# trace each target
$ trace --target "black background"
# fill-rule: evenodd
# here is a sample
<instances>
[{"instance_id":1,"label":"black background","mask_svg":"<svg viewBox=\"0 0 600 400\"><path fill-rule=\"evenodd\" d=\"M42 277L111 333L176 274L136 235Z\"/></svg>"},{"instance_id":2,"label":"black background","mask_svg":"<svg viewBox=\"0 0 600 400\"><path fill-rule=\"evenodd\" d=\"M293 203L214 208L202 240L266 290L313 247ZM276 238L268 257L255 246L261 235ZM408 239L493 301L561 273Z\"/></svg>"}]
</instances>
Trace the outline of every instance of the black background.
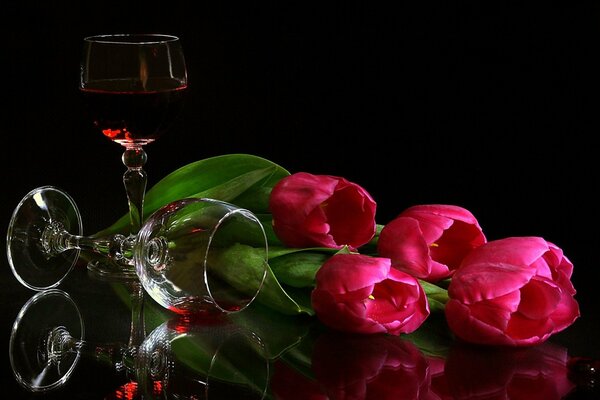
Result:
<instances>
[{"instance_id":1,"label":"black background","mask_svg":"<svg viewBox=\"0 0 600 400\"><path fill-rule=\"evenodd\" d=\"M229 153L252 153L269 159L289 170L342 176L365 187L378 203L377 222L384 224L409 205L432 203L460 204L476 215L489 240L512 236L539 235L560 246L575 265L574 281L584 313L598 314L596 295L600 214L596 192L599 181L597 146L600 79L600 5L592 1L548 2L342 2L266 1L258 2L135 1L129 2L70 2L66 4L13 2L2 6L2 104L0 114L2 175L1 223L7 227L12 210L24 194L38 186L51 184L65 189L79 204L87 234L105 227L127 211L122 181L121 148L90 128L83 119L78 94L79 55L83 36L104 33L145 32L169 33L181 36L188 64L190 90L181 124L147 148L149 186L182 165L207 157ZM595 316L586 323L599 327ZM14 280L5 270L1 276Z\"/></svg>"}]
</instances>

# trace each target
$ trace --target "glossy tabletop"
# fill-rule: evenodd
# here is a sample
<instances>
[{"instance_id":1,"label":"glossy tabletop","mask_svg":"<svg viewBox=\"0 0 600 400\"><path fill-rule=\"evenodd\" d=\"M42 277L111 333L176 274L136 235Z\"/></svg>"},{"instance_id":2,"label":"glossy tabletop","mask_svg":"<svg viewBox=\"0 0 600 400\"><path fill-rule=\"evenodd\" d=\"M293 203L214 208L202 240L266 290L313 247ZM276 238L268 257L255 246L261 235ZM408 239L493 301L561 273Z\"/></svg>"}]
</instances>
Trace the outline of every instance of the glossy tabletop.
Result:
<instances>
[{"instance_id":1,"label":"glossy tabletop","mask_svg":"<svg viewBox=\"0 0 600 400\"><path fill-rule=\"evenodd\" d=\"M95 354L81 354L72 374L63 386L42 394L34 394L20 387L12 373L8 355L5 351L2 391L14 398L92 398L115 399L146 398L177 398L326 399L369 398L424 399L511 398L526 399L595 398L598 394L598 324L596 316L585 313L575 324L542 345L524 348L481 347L461 343L452 337L441 314L433 314L420 329L410 335L356 335L337 332L323 326L317 318L283 315L257 303L238 313L222 316L183 318L164 309L147 296L143 296L144 336L139 344L130 342L132 322L130 302L136 292L132 284L104 281L90 274L83 263L79 263L59 287L78 306L85 328L85 341L95 346ZM12 275L7 263L3 260L2 335L6 350L13 322L22 306L36 293L20 285ZM151 380L149 369L156 368L151 357L141 361L140 351L132 356L134 362L124 366L122 356L114 352L107 358L105 347L147 346L158 335L162 335L162 341L151 343L158 355L166 342L164 337L175 338L169 344L170 373L154 373ZM235 342L228 339L230 332L244 332L244 341L231 348L237 357L228 353L227 346ZM68 317L58 310L52 310L58 320ZM227 360L228 370L224 372L217 366Z\"/></svg>"}]
</instances>

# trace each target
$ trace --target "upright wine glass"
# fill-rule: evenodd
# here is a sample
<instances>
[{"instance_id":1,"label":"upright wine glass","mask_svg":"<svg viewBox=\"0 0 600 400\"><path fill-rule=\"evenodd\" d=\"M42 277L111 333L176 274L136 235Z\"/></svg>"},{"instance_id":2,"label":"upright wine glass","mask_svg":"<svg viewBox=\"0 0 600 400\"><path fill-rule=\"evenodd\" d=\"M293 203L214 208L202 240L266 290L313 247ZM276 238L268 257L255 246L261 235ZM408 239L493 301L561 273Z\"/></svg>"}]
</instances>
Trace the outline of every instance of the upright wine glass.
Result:
<instances>
[{"instance_id":1,"label":"upright wine glass","mask_svg":"<svg viewBox=\"0 0 600 400\"><path fill-rule=\"evenodd\" d=\"M135 235L143 223L143 207L147 176L143 168L147 158L144 146L154 141L171 127L182 107L184 93L188 83L186 65L180 39L174 35L154 34L113 34L84 37L80 84L87 115L97 129L109 139L125 147L122 160L127 169L123 176L123 180L129 204L130 234ZM93 263L88 266L98 273L134 276L133 268L126 264L118 267L110 263Z\"/></svg>"},{"instance_id":2,"label":"upright wine glass","mask_svg":"<svg viewBox=\"0 0 600 400\"><path fill-rule=\"evenodd\" d=\"M97 254L107 259L134 265L136 274L145 291L161 306L178 313L234 312L243 310L258 295L267 274L268 244L264 229L258 218L250 211L222 201L204 198L186 198L169 203L152 214L135 236L116 235L100 238L81 236L81 219L74 201L57 187L45 186L30 191L21 201L13 213L7 235L7 257L13 273L22 284L34 290L43 290L57 286L71 270L81 251L91 254Z\"/></svg>"},{"instance_id":3,"label":"upright wine glass","mask_svg":"<svg viewBox=\"0 0 600 400\"><path fill-rule=\"evenodd\" d=\"M193 398L203 393L205 398L264 398L268 381L269 367L268 356L263 342L256 334L223 318L214 318L207 324L203 319L186 316L175 316L155 328L144 340L133 348L131 343L95 343L85 339L83 318L76 303L66 292L56 289L51 289L36 294L23 306L13 324L9 344L9 356L13 374L21 386L32 392L49 392L64 386L76 368L78 362L82 357L108 364L115 372L124 373L135 383L134 390L144 398ZM221 392L225 392L227 396L221 397Z\"/></svg>"}]
</instances>

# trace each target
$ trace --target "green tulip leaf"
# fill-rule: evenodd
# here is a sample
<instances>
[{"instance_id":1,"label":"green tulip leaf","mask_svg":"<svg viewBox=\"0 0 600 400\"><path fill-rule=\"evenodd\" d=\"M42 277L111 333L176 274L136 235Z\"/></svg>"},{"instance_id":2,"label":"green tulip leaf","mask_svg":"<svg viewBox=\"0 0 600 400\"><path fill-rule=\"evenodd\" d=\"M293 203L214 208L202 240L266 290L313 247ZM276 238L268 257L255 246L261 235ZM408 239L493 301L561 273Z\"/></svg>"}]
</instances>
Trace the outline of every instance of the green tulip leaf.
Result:
<instances>
[{"instance_id":1,"label":"green tulip leaf","mask_svg":"<svg viewBox=\"0 0 600 400\"><path fill-rule=\"evenodd\" d=\"M169 174L149 189L145 196L144 205L144 219L163 206L173 201L190 197L206 197L233 203L256 213L268 211L268 202L270 191L277 182L284 177L289 175L289 172L273 162L257 156L245 154L227 154L194 162L180 168ZM129 227L129 214L126 214L109 227L95 234L96 237L103 237L113 234L126 232Z\"/></svg>"},{"instance_id":2,"label":"green tulip leaf","mask_svg":"<svg viewBox=\"0 0 600 400\"><path fill-rule=\"evenodd\" d=\"M256 248L238 243L227 248L212 252L210 261L211 271L232 286L252 296L266 268L266 276L258 295L255 300L286 315L305 314L313 315L315 313L310 306L310 301L306 303L306 297L301 293L289 291L284 289L268 264L264 260L264 249Z\"/></svg>"},{"instance_id":3,"label":"green tulip leaf","mask_svg":"<svg viewBox=\"0 0 600 400\"><path fill-rule=\"evenodd\" d=\"M225 338L225 342L221 344L211 342L211 338L193 337L183 335L171 343L171 350L178 361L186 365L196 372L205 374L213 384L218 381L228 384L233 384L238 390L249 391L259 394L263 393L268 381L268 361L258 343L251 343L251 336L233 333L230 338Z\"/></svg>"},{"instance_id":4,"label":"green tulip leaf","mask_svg":"<svg viewBox=\"0 0 600 400\"><path fill-rule=\"evenodd\" d=\"M268 357L272 360L276 359L286 352L291 348L295 347L309 332L311 325L315 323L314 319L309 317L305 318L291 315L285 315L269 308L257 302L254 302L242 312L232 313L227 317L237 325L243 327L249 331L254 332L264 343Z\"/></svg>"},{"instance_id":5,"label":"green tulip leaf","mask_svg":"<svg viewBox=\"0 0 600 400\"><path fill-rule=\"evenodd\" d=\"M306 300L306 296L301 296L301 294L290 290L286 291L282 286L269 266L267 269L267 274L263 286L256 299L260 303L268 307L287 315L305 314L313 316L315 311L310 306L310 302Z\"/></svg>"}]
</instances>

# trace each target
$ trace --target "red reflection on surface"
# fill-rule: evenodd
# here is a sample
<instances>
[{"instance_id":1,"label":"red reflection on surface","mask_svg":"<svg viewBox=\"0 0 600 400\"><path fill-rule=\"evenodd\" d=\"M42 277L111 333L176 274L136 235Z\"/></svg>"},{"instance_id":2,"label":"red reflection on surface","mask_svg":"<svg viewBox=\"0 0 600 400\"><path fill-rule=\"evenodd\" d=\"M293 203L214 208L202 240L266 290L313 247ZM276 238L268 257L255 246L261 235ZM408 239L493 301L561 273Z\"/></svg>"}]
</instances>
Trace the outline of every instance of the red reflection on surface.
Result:
<instances>
[{"instance_id":1,"label":"red reflection on surface","mask_svg":"<svg viewBox=\"0 0 600 400\"><path fill-rule=\"evenodd\" d=\"M324 394L316 381L305 375L304 375L281 360L277 360L273 365L274 371L270 383L270 387L274 397L277 400L328 400L328 397Z\"/></svg>"},{"instance_id":2,"label":"red reflection on surface","mask_svg":"<svg viewBox=\"0 0 600 400\"><path fill-rule=\"evenodd\" d=\"M566 349L547 342L541 345L527 348L516 348L457 345L452 348L445 362L444 371L433 376L432 389L440 399L491 399L556 400L564 398L575 386L568 378L567 362L568 356Z\"/></svg>"},{"instance_id":3,"label":"red reflection on surface","mask_svg":"<svg viewBox=\"0 0 600 400\"><path fill-rule=\"evenodd\" d=\"M199 327L218 326L231 324L222 313L206 313L200 312L194 313L188 312L186 313L181 313L170 319L167 323L169 329L178 333L186 333Z\"/></svg>"},{"instance_id":4,"label":"red reflection on surface","mask_svg":"<svg viewBox=\"0 0 600 400\"><path fill-rule=\"evenodd\" d=\"M131 400L145 398L139 390L138 383L131 381L121 386L108 396L103 399L105 400ZM162 381L152 381L152 394L155 396L159 396L163 394L163 385Z\"/></svg>"},{"instance_id":5,"label":"red reflection on surface","mask_svg":"<svg viewBox=\"0 0 600 400\"><path fill-rule=\"evenodd\" d=\"M345 335L338 333L325 333L317 339L313 353L312 366L316 378L325 393L331 400L348 399L400 399L407 400L431 398L429 393L430 379L428 362L418 348L412 343L397 336L387 335Z\"/></svg>"},{"instance_id":6,"label":"red reflection on surface","mask_svg":"<svg viewBox=\"0 0 600 400\"><path fill-rule=\"evenodd\" d=\"M138 395L138 387L137 382L128 382L118 388L109 396L104 399L107 400L131 400L135 399Z\"/></svg>"},{"instance_id":7,"label":"red reflection on surface","mask_svg":"<svg viewBox=\"0 0 600 400\"><path fill-rule=\"evenodd\" d=\"M153 394L156 395L160 395L162 392L163 394L163 385L162 381L154 381L153 384Z\"/></svg>"}]
</instances>

